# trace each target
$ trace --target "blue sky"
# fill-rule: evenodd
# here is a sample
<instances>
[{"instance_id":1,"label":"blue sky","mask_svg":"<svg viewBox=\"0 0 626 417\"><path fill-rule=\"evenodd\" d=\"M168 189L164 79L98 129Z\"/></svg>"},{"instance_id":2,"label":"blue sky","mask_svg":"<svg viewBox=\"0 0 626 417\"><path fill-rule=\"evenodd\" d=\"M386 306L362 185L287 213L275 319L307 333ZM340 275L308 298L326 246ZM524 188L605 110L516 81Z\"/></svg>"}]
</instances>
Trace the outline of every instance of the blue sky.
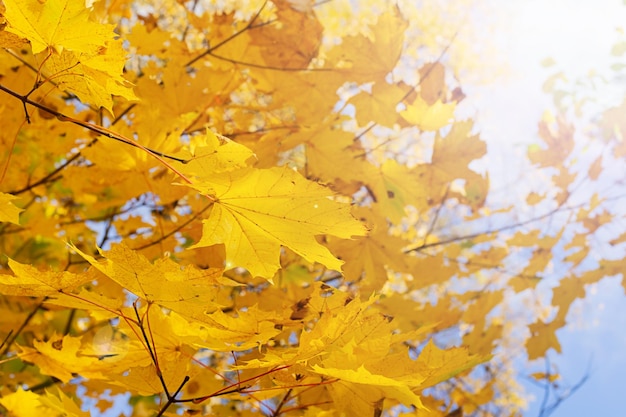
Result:
<instances>
[{"instance_id":1,"label":"blue sky","mask_svg":"<svg viewBox=\"0 0 626 417\"><path fill-rule=\"evenodd\" d=\"M557 333L561 342L563 351L562 355L551 354L551 359L562 375L563 386L573 386L583 377L589 367L590 377L578 391L560 405L552 415L553 417L623 415L623 400L626 393L626 387L623 382L623 375L626 367L626 299L619 278L609 278L599 283L595 288L589 291L586 299L578 303L569 316L570 324ZM529 390L536 398L524 415L537 417L543 392L528 385Z\"/></svg>"},{"instance_id":2,"label":"blue sky","mask_svg":"<svg viewBox=\"0 0 626 417\"><path fill-rule=\"evenodd\" d=\"M509 67L507 75L483 85L463 85L468 97L466 110L478 120L482 138L488 142L490 157L500 156L490 161L501 174L491 178L493 188L513 183L520 173L515 171L513 161L524 153L529 144L537 141L537 123L541 118L543 111L551 106L551 98L541 91L543 82L558 69L563 71L571 79L588 75L591 70L608 73L612 58L610 52L613 45L625 36L618 29L626 29L626 7L621 0L527 0L523 1L492 1L492 9L483 18L491 28L499 54L498 59ZM589 379L577 392L558 407L552 417L624 414L623 400L626 390L623 380L626 363L626 300L620 278L614 277L587 288L587 298L574 304L568 317L568 325L557 333L561 342L563 352L560 356L551 350L550 360L562 375L562 387L573 386L590 370ZM606 106L626 96L626 85L614 85L607 89L608 94L598 97L602 106ZM528 391L534 398L524 416L538 416L544 392L531 384L527 384ZM549 68L542 67L541 62L550 56L556 64Z\"/></svg>"}]
</instances>

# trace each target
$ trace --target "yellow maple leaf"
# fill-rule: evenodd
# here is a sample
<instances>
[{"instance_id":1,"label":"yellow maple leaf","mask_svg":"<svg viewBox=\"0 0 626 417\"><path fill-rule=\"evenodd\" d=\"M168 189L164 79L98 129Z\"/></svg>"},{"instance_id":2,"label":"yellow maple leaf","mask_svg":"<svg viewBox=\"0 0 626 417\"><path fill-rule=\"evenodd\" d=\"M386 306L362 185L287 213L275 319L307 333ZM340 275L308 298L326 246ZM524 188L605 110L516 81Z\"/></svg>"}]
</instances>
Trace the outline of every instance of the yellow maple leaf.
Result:
<instances>
[{"instance_id":1,"label":"yellow maple leaf","mask_svg":"<svg viewBox=\"0 0 626 417\"><path fill-rule=\"evenodd\" d=\"M201 178L212 174L235 170L246 166L246 161L255 155L250 149L223 136L219 136L207 129L205 135L194 136L190 142L189 151L179 152L176 156L189 161L185 164L176 164L177 169L190 177L197 176Z\"/></svg>"},{"instance_id":2,"label":"yellow maple leaf","mask_svg":"<svg viewBox=\"0 0 626 417\"><path fill-rule=\"evenodd\" d=\"M533 378L538 381L540 381L545 380L549 382L553 382L560 379L561 377L559 374L555 373L536 372L529 375Z\"/></svg>"},{"instance_id":3,"label":"yellow maple leaf","mask_svg":"<svg viewBox=\"0 0 626 417\"><path fill-rule=\"evenodd\" d=\"M39 415L41 415L44 410L39 401L40 396L30 391L25 391L19 386L16 391L11 393L5 394L0 400L0 404L10 412L10 415L17 417L29 417Z\"/></svg>"},{"instance_id":4,"label":"yellow maple leaf","mask_svg":"<svg viewBox=\"0 0 626 417\"><path fill-rule=\"evenodd\" d=\"M369 166L362 178L368 185L368 191L377 204L380 210L380 214L394 221L399 221L405 214L405 206L412 205L421 210L425 209L428 205L428 200L431 192L428 184L424 179L422 173L415 168L411 169L404 165L400 164L394 160L390 159L384 162L380 167Z\"/></svg>"},{"instance_id":5,"label":"yellow maple leaf","mask_svg":"<svg viewBox=\"0 0 626 417\"><path fill-rule=\"evenodd\" d=\"M28 39L31 43L33 53L36 54L49 47L60 54L65 48L74 51L90 50L94 47L104 47L107 41L115 38L114 25L101 24L90 20L90 11L83 0L51 0L47 1L29 0L4 0L6 8L5 17L9 25L6 30Z\"/></svg>"},{"instance_id":6,"label":"yellow maple leaf","mask_svg":"<svg viewBox=\"0 0 626 417\"><path fill-rule=\"evenodd\" d=\"M194 345L216 351L242 351L259 347L280 333L275 324L278 315L272 312L261 311L257 306L251 306L245 311L238 311L235 316L229 315L220 310L195 318L202 326L198 326L194 323L174 328L176 334L189 337L200 337L203 341L194 341ZM172 315L172 320L176 320L176 315Z\"/></svg>"},{"instance_id":7,"label":"yellow maple leaf","mask_svg":"<svg viewBox=\"0 0 626 417\"><path fill-rule=\"evenodd\" d=\"M409 104L406 109L400 112L401 116L408 122L418 127L424 131L435 131L449 124L454 116L455 103L444 103L440 100L436 101L433 105L428 105L425 100L418 96L413 104Z\"/></svg>"},{"instance_id":8,"label":"yellow maple leaf","mask_svg":"<svg viewBox=\"0 0 626 417\"><path fill-rule=\"evenodd\" d=\"M163 387L156 375L154 366L152 364L147 366L132 366L122 375L118 374L110 375L109 378L112 384L120 386L127 390L146 396L162 393ZM176 363L171 366L164 367L169 376L164 376L164 380L169 383L174 384L183 379L188 370L179 363ZM169 375L176 373L178 374L173 377Z\"/></svg>"},{"instance_id":9,"label":"yellow maple leaf","mask_svg":"<svg viewBox=\"0 0 626 417\"><path fill-rule=\"evenodd\" d=\"M111 314L122 306L123 300L108 297L81 287L84 283L90 282L97 278L93 270L80 274L75 274L68 271L43 271L30 265L19 263L9 258L8 264L15 275L0 274L0 294L33 297L46 297L46 303L75 308L101 309L99 314ZM75 290L80 288L79 293Z\"/></svg>"},{"instance_id":10,"label":"yellow maple leaf","mask_svg":"<svg viewBox=\"0 0 626 417\"><path fill-rule=\"evenodd\" d=\"M349 280L360 283L362 293L367 293L371 291L379 291L387 281L387 268L397 272L407 272L411 270L410 264L402 252L404 247L408 245L407 241L395 236L389 235L385 222L375 213L370 209L359 207L354 210L354 215L367 222L370 232L367 236L350 240L329 240L329 248L342 259L346 261L344 268L344 277Z\"/></svg>"},{"instance_id":11,"label":"yellow maple leaf","mask_svg":"<svg viewBox=\"0 0 626 417\"><path fill-rule=\"evenodd\" d=\"M9 259L8 263L15 276L0 274L0 293L7 295L15 295L37 297L41 297L53 295L63 291L71 290L92 279L93 278L85 274L74 274L67 271L42 271L30 265L22 264L11 259Z\"/></svg>"},{"instance_id":12,"label":"yellow maple leaf","mask_svg":"<svg viewBox=\"0 0 626 417\"><path fill-rule=\"evenodd\" d=\"M373 78L381 82L388 73L392 71L401 55L404 37L404 31L407 27L408 23L401 14L395 11L391 11L380 15L376 24L371 27L372 37L363 35L343 37L342 43L334 48L328 53L327 60L329 64L346 72L356 81L370 82Z\"/></svg>"},{"instance_id":13,"label":"yellow maple leaf","mask_svg":"<svg viewBox=\"0 0 626 417\"><path fill-rule=\"evenodd\" d=\"M420 97L429 105L435 104L441 97L445 97L445 92L446 88L445 81L445 67L439 62L424 64L419 70L420 81L419 86Z\"/></svg>"},{"instance_id":14,"label":"yellow maple leaf","mask_svg":"<svg viewBox=\"0 0 626 417\"><path fill-rule=\"evenodd\" d=\"M375 386L341 381L337 381L328 386L328 390L333 402L332 416L381 416L385 396L382 390Z\"/></svg>"},{"instance_id":15,"label":"yellow maple leaf","mask_svg":"<svg viewBox=\"0 0 626 417\"><path fill-rule=\"evenodd\" d=\"M374 386L380 389L384 394L384 396L398 400L402 404L407 406L412 405L418 408L426 409L422 403L420 397L412 391L408 385L404 382L378 374L374 374L366 369L362 366L355 370L349 369L323 368L317 365L313 366L314 371L320 374L337 378L343 381L358 384L354 389L358 389L358 385L364 385Z\"/></svg>"},{"instance_id":16,"label":"yellow maple leaf","mask_svg":"<svg viewBox=\"0 0 626 417\"><path fill-rule=\"evenodd\" d=\"M203 236L192 248L223 244L226 248L226 268L245 267L252 275L271 279L280 266L279 262L280 246L286 246L311 262L318 262L331 269L340 270L342 262L336 258L323 246L316 241L315 236L325 234L348 238L365 233L365 228L349 214L349 206L329 199L332 193L321 185L307 180L295 171L285 167L264 170L246 169L213 177L208 181L191 186L206 194L214 195L216 199L208 218L203 221Z\"/></svg>"},{"instance_id":17,"label":"yellow maple leaf","mask_svg":"<svg viewBox=\"0 0 626 417\"><path fill-rule=\"evenodd\" d=\"M82 411L72 398L71 398L58 388L57 390L58 396L46 391L46 395L38 397L41 404L49 409L49 413L57 413L66 417L91 417L90 413L86 411Z\"/></svg>"},{"instance_id":18,"label":"yellow maple leaf","mask_svg":"<svg viewBox=\"0 0 626 417\"><path fill-rule=\"evenodd\" d=\"M540 358L545 356L548 349L552 348L559 353L561 352L561 347L555 332L564 325L564 320L554 320L549 323L546 323L538 319L536 322L529 325L529 329L532 335L526 340L526 348L529 360Z\"/></svg>"},{"instance_id":19,"label":"yellow maple leaf","mask_svg":"<svg viewBox=\"0 0 626 417\"><path fill-rule=\"evenodd\" d=\"M455 347L443 350L437 347L431 339L423 349L415 364L415 371L427 378L420 384L420 388L426 388L451 378L460 373L490 359L490 355L483 356L475 355L470 355L468 347Z\"/></svg>"},{"instance_id":20,"label":"yellow maple leaf","mask_svg":"<svg viewBox=\"0 0 626 417\"><path fill-rule=\"evenodd\" d=\"M302 127L296 132L290 134L285 138L281 137L279 140L289 146L298 146L301 142L305 144L307 171L309 178L315 178L325 182L333 181L338 191L342 191L346 196L353 192L343 190L336 184L345 183L347 188L354 186L360 187L360 182L364 176L361 160L357 158L351 159L350 170L345 170L345 163L351 155L356 155L364 151L354 141L354 134L337 128L330 124L312 128ZM276 152L268 146L268 151Z\"/></svg>"},{"instance_id":21,"label":"yellow maple leaf","mask_svg":"<svg viewBox=\"0 0 626 417\"><path fill-rule=\"evenodd\" d=\"M6 24L6 20L4 16L5 12L5 8L3 4L0 4L0 47L5 48L20 48L24 46L28 43L27 40L13 33L11 33L5 30Z\"/></svg>"},{"instance_id":22,"label":"yellow maple leaf","mask_svg":"<svg viewBox=\"0 0 626 417\"><path fill-rule=\"evenodd\" d=\"M392 127L398 119L398 114L396 111L396 105L405 95L409 90L410 87L405 84L390 84L386 82L375 82L370 93L363 91L350 99L349 103L353 104L356 108L356 119L360 126L365 126L369 123L374 121L379 125Z\"/></svg>"},{"instance_id":23,"label":"yellow maple leaf","mask_svg":"<svg viewBox=\"0 0 626 417\"><path fill-rule=\"evenodd\" d=\"M537 144L533 144L528 147L528 157L532 163L539 165L540 167L559 166L566 160L574 148L575 144L574 139L574 131L573 126L567 123L560 117L554 125L549 124L547 120L542 120L539 124L539 135L547 147L546 149Z\"/></svg>"},{"instance_id":24,"label":"yellow maple leaf","mask_svg":"<svg viewBox=\"0 0 626 417\"><path fill-rule=\"evenodd\" d=\"M322 39L323 27L313 13L302 13L291 8L287 2L274 1L277 8L276 17L277 25L265 25L257 30L251 40L251 44L261 47L264 61L269 66L280 68L306 68L311 60L316 55Z\"/></svg>"},{"instance_id":25,"label":"yellow maple leaf","mask_svg":"<svg viewBox=\"0 0 626 417\"><path fill-rule=\"evenodd\" d=\"M160 116L158 125L187 113L196 113L203 108L215 103L222 94L229 94L229 82L233 82L233 77L238 77L231 71L220 71L214 68L206 67L197 70L194 77L190 77L176 65L161 67L154 64L144 66L142 70L145 76L140 78L137 82L137 92L141 100L141 105L150 111L158 111ZM175 57L168 55L168 60L175 60ZM172 46L168 46L164 49L169 51ZM150 35L158 35L155 30ZM153 42L149 38L143 42ZM151 103L161 103L156 107ZM168 44L174 41L169 39ZM132 44L133 48L139 45ZM210 124L214 126L213 119ZM185 126L190 126L189 122ZM201 119L202 115L198 115Z\"/></svg>"},{"instance_id":26,"label":"yellow maple leaf","mask_svg":"<svg viewBox=\"0 0 626 417\"><path fill-rule=\"evenodd\" d=\"M437 134L433 148L432 163L436 168L452 178L462 178L475 173L468 168L469 163L474 160L480 158L486 154L487 148L486 143L480 139L478 135L472 133L473 123L469 120L455 123L449 133L444 137Z\"/></svg>"},{"instance_id":27,"label":"yellow maple leaf","mask_svg":"<svg viewBox=\"0 0 626 417\"><path fill-rule=\"evenodd\" d=\"M123 97L128 100L137 100L131 85L122 75L127 53L119 40L106 41L105 46L74 52L67 49L58 54L53 54L46 62L45 67L51 71L59 88L75 94L83 102L107 109L112 115L113 102L112 95Z\"/></svg>"},{"instance_id":28,"label":"yellow maple leaf","mask_svg":"<svg viewBox=\"0 0 626 417\"><path fill-rule=\"evenodd\" d=\"M102 378L100 371L102 369L101 362L98 358L83 356L79 354L82 338L78 337L64 336L53 335L47 342L37 341L33 342L34 349L27 347L23 347L20 356L23 360L36 364L40 368L41 373L55 377L66 383L72 379L76 373L80 373L83 377L90 378Z\"/></svg>"},{"instance_id":29,"label":"yellow maple leaf","mask_svg":"<svg viewBox=\"0 0 626 417\"><path fill-rule=\"evenodd\" d=\"M124 245L115 245L108 251L102 251L102 255L107 259L99 261L73 246L71 247L98 270L106 275L130 292L144 300L155 303L189 317L203 316L207 311L212 311L219 307L215 300L220 286L237 284L221 276L221 269L200 270L193 267L181 268L178 264L167 258L158 259L154 264L143 256Z\"/></svg>"},{"instance_id":30,"label":"yellow maple leaf","mask_svg":"<svg viewBox=\"0 0 626 417\"><path fill-rule=\"evenodd\" d=\"M19 224L19 214L22 210L15 206L11 201L19 198L10 194L2 193L0 191L0 222L8 222L16 224Z\"/></svg>"}]
</instances>

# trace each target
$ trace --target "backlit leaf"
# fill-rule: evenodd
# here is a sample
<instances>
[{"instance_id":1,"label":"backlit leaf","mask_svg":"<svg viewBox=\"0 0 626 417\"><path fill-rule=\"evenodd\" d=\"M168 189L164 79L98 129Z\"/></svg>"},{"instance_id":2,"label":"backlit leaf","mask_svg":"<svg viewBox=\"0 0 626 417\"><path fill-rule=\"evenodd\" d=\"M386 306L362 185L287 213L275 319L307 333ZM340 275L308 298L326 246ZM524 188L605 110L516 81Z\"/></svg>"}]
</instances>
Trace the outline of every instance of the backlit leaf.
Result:
<instances>
[{"instance_id":1,"label":"backlit leaf","mask_svg":"<svg viewBox=\"0 0 626 417\"><path fill-rule=\"evenodd\" d=\"M113 31L113 25L106 25L90 20L90 11L82 0L61 0L49 1L27 0L7 0L3 2L6 7L5 17L9 23L7 30L18 35L26 38L31 42L33 53L38 53L49 47L59 53L66 49L77 52L90 50L94 47L104 47L107 41L112 40L115 35Z\"/></svg>"},{"instance_id":2,"label":"backlit leaf","mask_svg":"<svg viewBox=\"0 0 626 417\"><path fill-rule=\"evenodd\" d=\"M316 241L315 236L325 234L346 238L365 234L365 228L349 215L349 206L330 200L332 193L318 184L308 181L294 171L287 168L266 170L243 170L217 177L212 177L210 181L193 186L206 194L215 195L216 199L208 218L203 221L203 237L193 247L199 247L222 244L226 247L226 269L242 266L253 275L270 279L279 268L279 253L281 245L289 248L311 262L318 262L333 270L341 270L341 263L327 249Z\"/></svg>"},{"instance_id":3,"label":"backlit leaf","mask_svg":"<svg viewBox=\"0 0 626 417\"><path fill-rule=\"evenodd\" d=\"M406 109L400 113L405 120L425 131L435 131L449 124L452 120L455 107L455 103L443 103L439 100L430 106L419 95L412 104L408 104Z\"/></svg>"},{"instance_id":4,"label":"backlit leaf","mask_svg":"<svg viewBox=\"0 0 626 417\"><path fill-rule=\"evenodd\" d=\"M15 206L11 201L18 198L8 194L4 193L0 193L0 222L8 222L16 224L19 224L19 214L22 210Z\"/></svg>"}]
</instances>

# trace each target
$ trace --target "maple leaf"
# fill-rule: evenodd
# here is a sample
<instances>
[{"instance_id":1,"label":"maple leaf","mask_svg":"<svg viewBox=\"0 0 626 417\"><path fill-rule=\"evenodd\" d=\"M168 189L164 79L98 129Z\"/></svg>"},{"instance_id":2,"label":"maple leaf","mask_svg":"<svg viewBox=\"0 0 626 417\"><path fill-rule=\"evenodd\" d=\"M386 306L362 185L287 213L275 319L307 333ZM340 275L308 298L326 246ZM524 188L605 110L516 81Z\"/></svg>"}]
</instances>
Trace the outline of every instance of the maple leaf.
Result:
<instances>
[{"instance_id":1,"label":"maple leaf","mask_svg":"<svg viewBox=\"0 0 626 417\"><path fill-rule=\"evenodd\" d=\"M387 281L387 267L395 272L409 272L411 263L406 257L401 255L404 247L409 243L400 237L389 235L388 228L379 226L386 223L381 220L370 210L360 208L354 211L354 215L363 221L367 221L369 232L367 236L350 240L343 240L335 241L334 239L329 242L329 248L342 259L346 261L344 272L346 279L360 283L362 290L366 293L370 291L380 291Z\"/></svg>"},{"instance_id":2,"label":"maple leaf","mask_svg":"<svg viewBox=\"0 0 626 417\"><path fill-rule=\"evenodd\" d=\"M46 68L50 69L59 88L75 94L85 103L93 104L98 107L103 107L113 114L113 102L112 95L123 97L127 100L137 100L131 85L121 74L126 60L126 52L123 48L121 41L107 41L105 45L94 50L78 51L63 50L60 54L53 54L46 62Z\"/></svg>"},{"instance_id":3,"label":"maple leaf","mask_svg":"<svg viewBox=\"0 0 626 417\"><path fill-rule=\"evenodd\" d=\"M400 112L401 116L408 122L416 126L425 131L435 131L449 124L453 117L455 107L455 103L442 103L440 100L431 105L427 104L426 101L419 96L416 99L412 104L408 104L406 109Z\"/></svg>"},{"instance_id":4,"label":"maple leaf","mask_svg":"<svg viewBox=\"0 0 626 417\"><path fill-rule=\"evenodd\" d=\"M548 147L543 149L537 145L531 145L528 150L528 156L530 161L542 167L553 166L560 166L566 159L572 151L574 147L574 137L573 139L574 130L572 126L567 124L564 120L559 118L556 125L556 129L552 129L547 121L542 121L539 125L539 134L541 138Z\"/></svg>"},{"instance_id":5,"label":"maple leaf","mask_svg":"<svg viewBox=\"0 0 626 417\"><path fill-rule=\"evenodd\" d=\"M90 11L82 0L61 0L49 1L27 0L7 0L3 2L6 7L5 17L9 25L6 30L28 39L31 43L33 53L37 54L45 49L50 48L60 54L65 48L74 51L90 50L94 47L104 47L106 43L114 38L114 25L107 25L95 22L90 19Z\"/></svg>"},{"instance_id":6,"label":"maple leaf","mask_svg":"<svg viewBox=\"0 0 626 417\"><path fill-rule=\"evenodd\" d=\"M187 161L185 164L176 165L179 170L190 177L197 176L201 178L213 174L236 170L245 167L248 160L252 158L254 154L250 149L227 138L220 135L219 137L208 129L204 135L194 136L190 144L189 149L175 155Z\"/></svg>"},{"instance_id":7,"label":"maple leaf","mask_svg":"<svg viewBox=\"0 0 626 417\"><path fill-rule=\"evenodd\" d=\"M98 270L135 295L149 302L153 302L177 312L193 317L203 316L207 311L213 311L221 306L216 301L219 285L238 285L225 278L221 278L221 269L199 270L191 266L184 269L172 261L166 258L160 259L153 264L141 255L122 244L112 247L109 251L101 252L105 258L104 262L100 262L73 246L72 248Z\"/></svg>"},{"instance_id":8,"label":"maple leaf","mask_svg":"<svg viewBox=\"0 0 626 417\"><path fill-rule=\"evenodd\" d=\"M42 412L42 407L39 401L40 396L37 394L30 391L26 391L19 386L16 391L3 396L0 400L0 404L8 410L14 417L28 417L38 415Z\"/></svg>"},{"instance_id":9,"label":"maple leaf","mask_svg":"<svg viewBox=\"0 0 626 417\"><path fill-rule=\"evenodd\" d=\"M6 30L6 20L4 16L5 12L4 4L0 4L0 47L7 48L20 48L25 46L28 42L27 40L17 35Z\"/></svg>"},{"instance_id":10,"label":"maple leaf","mask_svg":"<svg viewBox=\"0 0 626 417\"><path fill-rule=\"evenodd\" d=\"M365 228L349 214L349 206L329 199L332 194L326 188L305 179L296 172L288 168L275 168L266 170L247 169L212 177L208 181L190 185L205 194L215 196L215 202L208 218L203 221L203 236L192 248L222 244L226 247L226 268L245 267L252 275L270 279L280 267L278 260L281 244L289 248L311 262L318 262L333 270L340 270L342 264L327 249L316 241L315 235L327 234L347 238L365 233Z\"/></svg>"},{"instance_id":11,"label":"maple leaf","mask_svg":"<svg viewBox=\"0 0 626 417\"><path fill-rule=\"evenodd\" d=\"M564 325L563 320L558 320L554 319L549 324L539 320L529 326L531 337L526 342L526 349L530 360L536 359L544 356L547 350L551 348L560 354L561 350L561 346L556 335L556 330Z\"/></svg>"},{"instance_id":12,"label":"maple leaf","mask_svg":"<svg viewBox=\"0 0 626 417\"><path fill-rule=\"evenodd\" d=\"M377 203L376 209L380 210L380 214L388 218L392 221L399 221L406 213L406 206L413 205L421 210L428 206L429 186L421 177L420 172L416 169L409 169L407 166L400 164L394 160L388 159L379 167L369 166L363 178L368 186L368 191Z\"/></svg>"},{"instance_id":13,"label":"maple leaf","mask_svg":"<svg viewBox=\"0 0 626 417\"><path fill-rule=\"evenodd\" d=\"M273 0L278 9L275 23L271 25L265 25L257 30L251 41L251 45L262 47L263 58L267 65L279 68L306 68L311 60L316 54L321 43L322 33L322 26L312 13L302 13L292 9L287 1L280 0Z\"/></svg>"},{"instance_id":14,"label":"maple leaf","mask_svg":"<svg viewBox=\"0 0 626 417\"><path fill-rule=\"evenodd\" d=\"M158 127L172 119L177 119L186 114L192 114L196 117L202 117L202 109L213 106L221 97L226 96L238 85L239 77L231 71L226 71L210 67L204 67L197 70L195 78L189 78L187 74L175 65L160 67L152 64L142 69L146 75L137 81L137 94L141 99L140 106L145 106L146 112L139 112L144 117L154 112L158 112L158 118L154 122L152 128ZM203 123L207 123L207 120L201 119L199 126L204 131ZM157 108L148 103L162 103ZM214 130L218 127L212 125ZM208 84L206 80L212 80Z\"/></svg>"},{"instance_id":15,"label":"maple leaf","mask_svg":"<svg viewBox=\"0 0 626 417\"><path fill-rule=\"evenodd\" d=\"M343 381L350 382L354 384L350 390L359 393L359 385L373 386L379 389L384 396L398 400L402 404L406 406L414 406L421 409L427 409L422 403L420 398L417 394L413 393L407 384L401 381L381 375L373 374L362 366L355 370L349 369L343 369L323 368L315 364L313 368L317 373L328 376L340 379Z\"/></svg>"},{"instance_id":16,"label":"maple leaf","mask_svg":"<svg viewBox=\"0 0 626 417\"><path fill-rule=\"evenodd\" d=\"M261 310L256 306L252 306L243 311L238 311L235 316L227 315L223 311L218 310L210 314L195 317L196 321L201 323L201 327L187 326L176 329L176 333L182 336L200 337L202 341L194 340L194 345L217 351L243 351L260 347L280 333L275 324L279 316L272 312L268 313Z\"/></svg>"},{"instance_id":17,"label":"maple leaf","mask_svg":"<svg viewBox=\"0 0 626 417\"><path fill-rule=\"evenodd\" d=\"M307 171L310 178L318 178L323 182L330 181L341 191L345 188L348 195L353 186L359 187L364 174L360 161L356 156L364 150L354 142L354 134L324 124L321 129L308 129L304 128L286 137L290 147L293 142L296 146L301 143L306 144ZM350 170L345 170L345 158L353 154L353 163ZM338 186L340 181L346 184L346 188Z\"/></svg>"},{"instance_id":18,"label":"maple leaf","mask_svg":"<svg viewBox=\"0 0 626 417\"><path fill-rule=\"evenodd\" d=\"M18 198L9 194L3 193L0 192L0 222L8 222L20 225L19 224L19 213L24 210L20 209L13 204L12 201Z\"/></svg>"},{"instance_id":19,"label":"maple leaf","mask_svg":"<svg viewBox=\"0 0 626 417\"><path fill-rule=\"evenodd\" d=\"M414 371L426 377L420 385L421 388L425 388L449 379L456 375L490 359L491 355L482 356L478 355L470 355L469 350L464 347L446 349L444 350L437 347L431 339L421 352L415 364Z\"/></svg>"},{"instance_id":20,"label":"maple leaf","mask_svg":"<svg viewBox=\"0 0 626 417\"><path fill-rule=\"evenodd\" d=\"M110 379L112 383L125 389L139 394L145 396L155 395L161 392L163 388L155 373L154 366L150 365L140 366L136 365L131 367L122 375L111 375ZM174 384L183 379L187 372L186 366L179 366L183 363L177 361L170 367L165 368L168 375L163 378Z\"/></svg>"},{"instance_id":21,"label":"maple leaf","mask_svg":"<svg viewBox=\"0 0 626 417\"><path fill-rule=\"evenodd\" d=\"M53 376L65 382L69 382L77 372L88 378L102 378L101 372L103 368L99 359L95 357L88 357L80 355L79 351L81 346L81 338L68 336L62 336L53 335L47 342L37 341L33 343L34 348L23 347L20 356L23 360L36 364L44 374Z\"/></svg>"},{"instance_id":22,"label":"maple leaf","mask_svg":"<svg viewBox=\"0 0 626 417\"><path fill-rule=\"evenodd\" d=\"M60 390L58 390L57 396L47 391L45 396L40 396L39 401L42 406L47 407L50 413L56 412L68 417L90 417L91 415L89 412L81 410L74 400Z\"/></svg>"},{"instance_id":23,"label":"maple leaf","mask_svg":"<svg viewBox=\"0 0 626 417\"><path fill-rule=\"evenodd\" d=\"M396 106L410 89L410 87L404 84L398 85L385 82L377 82L372 86L371 93L363 91L350 99L349 103L353 104L356 108L356 119L360 126L364 126L373 121L380 125L392 127L398 119L398 114L396 110Z\"/></svg>"},{"instance_id":24,"label":"maple leaf","mask_svg":"<svg viewBox=\"0 0 626 417\"><path fill-rule=\"evenodd\" d=\"M559 309L555 320L564 319L572 303L578 298L584 298L585 294L586 294L585 287L586 282L576 277L567 277L562 279L557 287L553 288L552 304Z\"/></svg>"},{"instance_id":25,"label":"maple leaf","mask_svg":"<svg viewBox=\"0 0 626 417\"><path fill-rule=\"evenodd\" d=\"M427 105L431 106L437 103L443 96L445 89L445 68L439 61L434 63L425 65L419 69L420 81L419 88L420 90L419 95L424 100Z\"/></svg>"},{"instance_id":26,"label":"maple leaf","mask_svg":"<svg viewBox=\"0 0 626 417\"><path fill-rule=\"evenodd\" d=\"M12 415L83 415L81 398L100 398L99 409L111 407L101 394L130 392L134 414L193 414L206 407L199 402L221 397L209 405L215 415L396 415L413 406L421 415L482 414L496 406L501 414L515 414L520 406L508 353L510 335L529 329L528 358L539 358L559 346L556 331L563 326L573 301L585 295L585 285L623 273L623 260L600 260L597 269L559 279L549 306L534 305L517 322L511 297L542 282L538 276L555 261L581 268L603 240L618 246L626 239L606 191L600 186L585 206L565 205L571 195L585 202L584 188L570 186L576 178L597 183L613 163L626 155L622 106L606 112L601 152L574 159L571 152L579 147L566 112L539 125L543 144L530 146L527 158L550 178L519 199L519 212L498 207L499 198L490 200L489 177L471 168L488 150L470 121L455 121L455 106L464 96L460 86L452 85L457 52L463 53L464 38L452 36L454 11L404 4L400 7L367 0L357 8L349 1L279 0L191 7L194 2L168 1L155 11L124 0L85 3L81 0L7 0L0 5L0 94L8 94L1 103L0 153L4 156L0 205L0 244L7 270L0 274L0 347L6 360L1 361L2 410ZM442 332L462 330L462 347L440 349L434 342ZM47 383L49 375L64 382L44 393L24 392ZM494 349L504 353L478 373L467 371L489 358ZM156 162L161 162L192 185L172 184L172 175ZM551 206L555 210L533 218L533 212ZM613 234L610 239L594 239L607 230ZM546 320L552 308L559 308L551 323ZM100 246L100 258L85 249ZM24 199L22 213L13 200ZM63 241L77 243L73 253Z\"/></svg>"},{"instance_id":27,"label":"maple leaf","mask_svg":"<svg viewBox=\"0 0 626 417\"><path fill-rule=\"evenodd\" d=\"M54 295L60 292L73 290L75 288L90 280L89 276L80 274L76 274L66 271L54 272L56 271L41 271L33 266L19 263L9 258L8 264L16 276L4 275L0 275L0 289L3 294L37 297L42 297Z\"/></svg>"},{"instance_id":28,"label":"maple leaf","mask_svg":"<svg viewBox=\"0 0 626 417\"><path fill-rule=\"evenodd\" d=\"M364 82L374 81L382 82L384 78L395 66L401 54L405 29L409 23L396 10L380 15L376 24L371 28L373 33L371 37L362 35L356 36L351 36L344 38L341 45L334 48L328 53L328 66L338 68L348 73L354 80Z\"/></svg>"}]
</instances>

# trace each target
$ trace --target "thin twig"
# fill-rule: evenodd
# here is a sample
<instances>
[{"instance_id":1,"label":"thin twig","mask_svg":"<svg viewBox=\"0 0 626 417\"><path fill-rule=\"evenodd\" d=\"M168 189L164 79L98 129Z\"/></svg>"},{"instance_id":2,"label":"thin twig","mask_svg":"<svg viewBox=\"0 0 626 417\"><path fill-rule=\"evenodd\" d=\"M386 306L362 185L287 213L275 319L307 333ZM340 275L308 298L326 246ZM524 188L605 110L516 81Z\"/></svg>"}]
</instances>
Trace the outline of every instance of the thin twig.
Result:
<instances>
[{"instance_id":1,"label":"thin twig","mask_svg":"<svg viewBox=\"0 0 626 417\"><path fill-rule=\"evenodd\" d=\"M253 28L252 24L256 21L267 4L266 0L256 13L244 28L237 32L236 32L225 39L221 41L215 45L210 47L205 51L185 64L185 67L189 67L199 60L210 54L215 50L219 48L252 28Z\"/></svg>"},{"instance_id":2,"label":"thin twig","mask_svg":"<svg viewBox=\"0 0 626 417\"><path fill-rule=\"evenodd\" d=\"M117 133L111 131L99 125L75 119L55 110L30 99L28 97L21 95L6 87L0 84L0 89L23 102L25 105L28 104L55 116L61 121L68 122L77 125L101 135L140 149L150 154L184 179L187 178L164 161L163 162L162 158L170 159L184 164L189 160L180 158L169 155L144 146L137 142L131 140Z\"/></svg>"},{"instance_id":3,"label":"thin twig","mask_svg":"<svg viewBox=\"0 0 626 417\"><path fill-rule=\"evenodd\" d=\"M0 356L3 356L7 354L12 345L18 337L42 306L46 300L47 301L48 297L44 297L35 307L28 315L24 320L18 329L18 330L11 334L11 337L6 339L3 343L4 348L0 352Z\"/></svg>"}]
</instances>

